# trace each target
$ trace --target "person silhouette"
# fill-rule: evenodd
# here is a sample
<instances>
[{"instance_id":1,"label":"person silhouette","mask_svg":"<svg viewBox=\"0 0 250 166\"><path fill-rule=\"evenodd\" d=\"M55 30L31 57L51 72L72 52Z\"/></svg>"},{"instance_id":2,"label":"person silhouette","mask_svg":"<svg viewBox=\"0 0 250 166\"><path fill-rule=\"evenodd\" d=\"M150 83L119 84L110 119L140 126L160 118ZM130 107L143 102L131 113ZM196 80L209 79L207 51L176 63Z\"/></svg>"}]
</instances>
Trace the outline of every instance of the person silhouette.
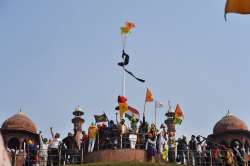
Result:
<instances>
[{"instance_id":1,"label":"person silhouette","mask_svg":"<svg viewBox=\"0 0 250 166\"><path fill-rule=\"evenodd\" d=\"M122 58L124 61L123 62L119 62L118 65L122 67L123 67L129 64L129 55L126 53L125 52L123 49Z\"/></svg>"}]
</instances>

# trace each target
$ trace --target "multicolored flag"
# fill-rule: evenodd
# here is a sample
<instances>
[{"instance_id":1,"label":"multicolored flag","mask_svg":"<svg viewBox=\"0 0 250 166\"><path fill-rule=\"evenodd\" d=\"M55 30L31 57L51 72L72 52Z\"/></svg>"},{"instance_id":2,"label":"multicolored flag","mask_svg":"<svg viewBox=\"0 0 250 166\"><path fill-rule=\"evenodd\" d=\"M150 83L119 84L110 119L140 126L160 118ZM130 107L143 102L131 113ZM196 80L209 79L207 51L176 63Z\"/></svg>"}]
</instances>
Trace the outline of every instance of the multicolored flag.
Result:
<instances>
[{"instance_id":1,"label":"multicolored flag","mask_svg":"<svg viewBox=\"0 0 250 166\"><path fill-rule=\"evenodd\" d=\"M126 21L125 26L120 27L121 33L122 35L126 34L125 35L131 32L132 29L135 28L135 24L131 22L127 22Z\"/></svg>"},{"instance_id":2,"label":"multicolored flag","mask_svg":"<svg viewBox=\"0 0 250 166\"><path fill-rule=\"evenodd\" d=\"M181 124L183 119L184 119L184 115L182 110L179 105L178 103L175 110L175 113L174 124L179 124L180 125Z\"/></svg>"},{"instance_id":3,"label":"multicolored flag","mask_svg":"<svg viewBox=\"0 0 250 166\"><path fill-rule=\"evenodd\" d=\"M136 119L139 119L140 117L139 111L136 109L130 106L128 106L128 109L125 113L125 117L129 119L130 121L134 115Z\"/></svg>"},{"instance_id":4,"label":"multicolored flag","mask_svg":"<svg viewBox=\"0 0 250 166\"><path fill-rule=\"evenodd\" d=\"M103 115L94 115L95 120L98 125L102 124L106 123L104 124L108 124L108 119L105 113L101 114Z\"/></svg>"},{"instance_id":5,"label":"multicolored flag","mask_svg":"<svg viewBox=\"0 0 250 166\"><path fill-rule=\"evenodd\" d=\"M164 104L163 103L159 101L155 101L155 108L160 108L164 107Z\"/></svg>"},{"instance_id":6,"label":"multicolored flag","mask_svg":"<svg viewBox=\"0 0 250 166\"><path fill-rule=\"evenodd\" d=\"M154 99L152 93L149 88L147 88L145 100L145 102L150 102L154 101Z\"/></svg>"}]
</instances>

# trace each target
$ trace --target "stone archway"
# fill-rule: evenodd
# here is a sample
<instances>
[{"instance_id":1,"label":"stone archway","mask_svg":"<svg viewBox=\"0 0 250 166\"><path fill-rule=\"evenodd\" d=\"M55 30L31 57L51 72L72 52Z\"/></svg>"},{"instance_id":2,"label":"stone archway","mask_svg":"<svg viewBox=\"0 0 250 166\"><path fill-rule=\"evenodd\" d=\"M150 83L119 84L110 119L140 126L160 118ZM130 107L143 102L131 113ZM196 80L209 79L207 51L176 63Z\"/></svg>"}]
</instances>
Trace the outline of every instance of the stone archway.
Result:
<instances>
[{"instance_id":1,"label":"stone archway","mask_svg":"<svg viewBox=\"0 0 250 166\"><path fill-rule=\"evenodd\" d=\"M7 144L7 147L10 149L18 150L20 147L20 143L18 139L19 138L14 137L10 139Z\"/></svg>"}]
</instances>

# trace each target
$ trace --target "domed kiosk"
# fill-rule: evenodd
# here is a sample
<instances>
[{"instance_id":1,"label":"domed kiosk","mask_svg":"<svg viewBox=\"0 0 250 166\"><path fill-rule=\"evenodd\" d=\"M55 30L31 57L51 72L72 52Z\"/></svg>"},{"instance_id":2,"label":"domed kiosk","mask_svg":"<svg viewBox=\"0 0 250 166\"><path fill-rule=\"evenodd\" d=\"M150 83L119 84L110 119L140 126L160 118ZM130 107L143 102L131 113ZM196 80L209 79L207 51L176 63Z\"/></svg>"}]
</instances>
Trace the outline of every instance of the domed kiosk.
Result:
<instances>
[{"instance_id":1,"label":"domed kiosk","mask_svg":"<svg viewBox=\"0 0 250 166\"><path fill-rule=\"evenodd\" d=\"M208 138L214 142L224 145L231 146L233 142L238 141L242 147L243 146L245 148L246 152L249 152L250 138L250 133L247 126L245 122L241 120L237 117L233 115L228 112L223 118L216 123L213 129L213 134L209 135Z\"/></svg>"},{"instance_id":2,"label":"domed kiosk","mask_svg":"<svg viewBox=\"0 0 250 166\"><path fill-rule=\"evenodd\" d=\"M27 140L31 140L35 143L33 144L39 144L39 136L37 133L37 128L33 121L26 115L20 110L21 111L9 118L2 124L1 131L6 148L10 149L19 150L23 150L24 148L24 142Z\"/></svg>"},{"instance_id":3,"label":"domed kiosk","mask_svg":"<svg viewBox=\"0 0 250 166\"><path fill-rule=\"evenodd\" d=\"M9 155L12 159L12 164L15 163L14 165L18 166L22 166L24 162L24 158L25 154L24 149L25 151L25 142L28 140L32 140L32 141L35 145L39 145L39 136L37 133L37 128L33 121L26 115L20 110L21 111L6 120L4 122L2 125L0 130L3 138L4 144L7 149L9 153ZM17 156L13 158L12 156L13 152L16 152Z\"/></svg>"}]
</instances>

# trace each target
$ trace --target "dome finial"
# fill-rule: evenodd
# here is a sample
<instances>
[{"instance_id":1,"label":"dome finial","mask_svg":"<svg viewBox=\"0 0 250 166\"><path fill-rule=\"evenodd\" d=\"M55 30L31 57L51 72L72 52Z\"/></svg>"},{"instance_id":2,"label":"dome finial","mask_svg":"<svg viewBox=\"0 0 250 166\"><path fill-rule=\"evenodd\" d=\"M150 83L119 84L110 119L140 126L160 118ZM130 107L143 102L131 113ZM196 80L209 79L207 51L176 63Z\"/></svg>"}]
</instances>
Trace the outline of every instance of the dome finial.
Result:
<instances>
[{"instance_id":1,"label":"dome finial","mask_svg":"<svg viewBox=\"0 0 250 166\"><path fill-rule=\"evenodd\" d=\"M20 106L18 114L25 114L22 112L22 108Z\"/></svg>"},{"instance_id":2,"label":"dome finial","mask_svg":"<svg viewBox=\"0 0 250 166\"><path fill-rule=\"evenodd\" d=\"M75 111L82 111L82 110L79 104L78 104L76 108L75 107Z\"/></svg>"},{"instance_id":3,"label":"dome finial","mask_svg":"<svg viewBox=\"0 0 250 166\"><path fill-rule=\"evenodd\" d=\"M226 116L230 116L231 114L229 108L226 115Z\"/></svg>"}]
</instances>

